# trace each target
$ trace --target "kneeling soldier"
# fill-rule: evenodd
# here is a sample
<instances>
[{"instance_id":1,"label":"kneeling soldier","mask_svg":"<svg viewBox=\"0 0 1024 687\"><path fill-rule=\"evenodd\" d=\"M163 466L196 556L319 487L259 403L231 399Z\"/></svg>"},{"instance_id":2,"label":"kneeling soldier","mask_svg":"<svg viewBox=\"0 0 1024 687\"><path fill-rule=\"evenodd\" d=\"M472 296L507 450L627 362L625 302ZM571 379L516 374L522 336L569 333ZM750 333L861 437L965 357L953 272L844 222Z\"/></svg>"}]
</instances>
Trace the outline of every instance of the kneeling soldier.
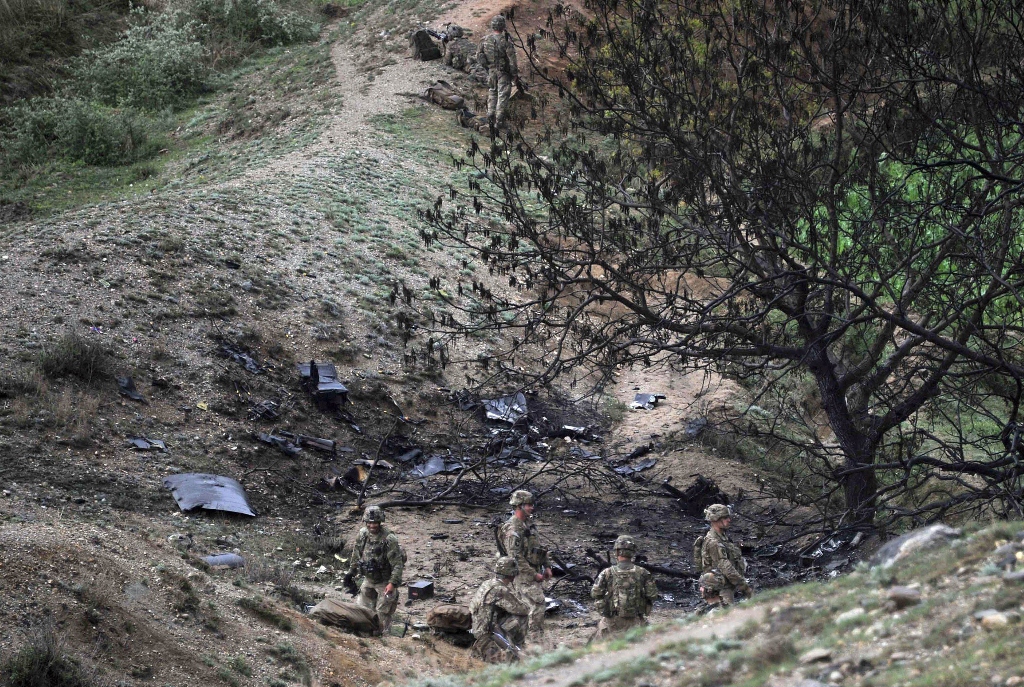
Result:
<instances>
[{"instance_id":1,"label":"kneeling soldier","mask_svg":"<svg viewBox=\"0 0 1024 687\"><path fill-rule=\"evenodd\" d=\"M602 618L595 633L590 641L606 639L610 635L623 632L633 627L646 624L646 620L659 593L651 572L632 563L636 550L635 542L629 535L621 535L615 540L614 549L618 563L602 570L592 588L591 597L599 601Z\"/></svg>"},{"instance_id":2,"label":"kneeling soldier","mask_svg":"<svg viewBox=\"0 0 1024 687\"><path fill-rule=\"evenodd\" d=\"M754 593L744 577L746 565L739 546L731 541L726 533L731 524L731 513L727 505L714 504L705 509L705 517L712 527L703 539L700 555L701 574L699 582L702 599L710 605L728 605L732 603L736 592L743 592L748 598Z\"/></svg>"},{"instance_id":3,"label":"kneeling soldier","mask_svg":"<svg viewBox=\"0 0 1024 687\"><path fill-rule=\"evenodd\" d=\"M385 518L383 510L377 506L371 506L366 509L363 518L365 525L359 532L353 545L348 576L363 575L357 603L376 612L382 634L389 632L392 618L398 603L398 589L401 584L404 565L404 557L396 535L383 525Z\"/></svg>"},{"instance_id":4,"label":"kneeling soldier","mask_svg":"<svg viewBox=\"0 0 1024 687\"><path fill-rule=\"evenodd\" d=\"M493 578L484 582L478 590L470 603L470 611L472 615L472 633L476 639L471 650L474 655L486 661L497 662L516 660L525 639L531 608L516 595L512 583L518 572L518 566L513 558L505 556L499 558L495 565L495 574Z\"/></svg>"}]
</instances>

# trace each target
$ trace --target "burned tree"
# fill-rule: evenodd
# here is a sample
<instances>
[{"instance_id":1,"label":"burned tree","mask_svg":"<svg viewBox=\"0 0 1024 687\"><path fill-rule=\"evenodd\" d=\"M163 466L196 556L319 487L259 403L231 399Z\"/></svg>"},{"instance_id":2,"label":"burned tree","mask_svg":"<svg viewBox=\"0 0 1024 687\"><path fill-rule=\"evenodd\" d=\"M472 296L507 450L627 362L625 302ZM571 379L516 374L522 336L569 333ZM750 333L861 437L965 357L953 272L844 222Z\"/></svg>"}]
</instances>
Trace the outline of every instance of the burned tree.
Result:
<instances>
[{"instance_id":1,"label":"burned tree","mask_svg":"<svg viewBox=\"0 0 1024 687\"><path fill-rule=\"evenodd\" d=\"M544 33L523 40L538 74L561 96L549 108L549 129L535 137L516 134L456 162L482 170L428 211L425 239L465 245L520 292L508 298L474 283L471 298L449 297L451 337L488 328L508 332L503 372L520 374L523 357L534 356L537 383L563 373L599 385L617 366L637 363L695 369L709 366L748 383L771 419L745 425L789 450L805 483L817 479L816 491L800 494L819 507L824 525L863 528L895 516L926 520L973 507L1021 514L1020 421L1024 252L1020 193L1024 172L1024 16L1016 2L807 1L721 3L715 0L589 0L585 14L558 7ZM569 64L558 74L541 65L535 48L547 40ZM807 379L802 405L792 390Z\"/></svg>"}]
</instances>

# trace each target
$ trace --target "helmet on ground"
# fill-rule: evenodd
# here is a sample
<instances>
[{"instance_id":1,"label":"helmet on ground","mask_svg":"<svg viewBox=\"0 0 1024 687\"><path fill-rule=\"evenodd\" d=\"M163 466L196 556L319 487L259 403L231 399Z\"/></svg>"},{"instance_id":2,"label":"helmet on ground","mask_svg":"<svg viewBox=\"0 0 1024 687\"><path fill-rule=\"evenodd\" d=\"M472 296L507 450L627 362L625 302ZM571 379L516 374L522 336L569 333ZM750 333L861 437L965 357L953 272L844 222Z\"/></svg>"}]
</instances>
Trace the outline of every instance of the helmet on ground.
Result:
<instances>
[{"instance_id":1,"label":"helmet on ground","mask_svg":"<svg viewBox=\"0 0 1024 687\"><path fill-rule=\"evenodd\" d=\"M617 553L626 553L633 554L636 550L636 544L632 537L628 535L621 535L614 541L613 550Z\"/></svg>"},{"instance_id":2,"label":"helmet on ground","mask_svg":"<svg viewBox=\"0 0 1024 687\"><path fill-rule=\"evenodd\" d=\"M371 523L383 523L385 520L385 515L383 510L378 506L370 506L364 511L363 518L364 522Z\"/></svg>"},{"instance_id":3,"label":"helmet on ground","mask_svg":"<svg viewBox=\"0 0 1024 687\"><path fill-rule=\"evenodd\" d=\"M509 503L514 507L526 504L534 504L534 496L530 491L524 490L516 490L511 495Z\"/></svg>"},{"instance_id":4,"label":"helmet on ground","mask_svg":"<svg viewBox=\"0 0 1024 687\"><path fill-rule=\"evenodd\" d=\"M713 504L706 508L704 513L705 519L709 522L715 522L732 516L731 510L727 505L719 504Z\"/></svg>"},{"instance_id":5,"label":"helmet on ground","mask_svg":"<svg viewBox=\"0 0 1024 687\"><path fill-rule=\"evenodd\" d=\"M514 558L506 556L501 556L497 561L495 565L494 571L496 575L504 577L515 577L518 573L518 564Z\"/></svg>"},{"instance_id":6,"label":"helmet on ground","mask_svg":"<svg viewBox=\"0 0 1024 687\"><path fill-rule=\"evenodd\" d=\"M491 28L496 31L503 31L506 27L506 21L505 17L499 14L493 18L490 23Z\"/></svg>"}]
</instances>

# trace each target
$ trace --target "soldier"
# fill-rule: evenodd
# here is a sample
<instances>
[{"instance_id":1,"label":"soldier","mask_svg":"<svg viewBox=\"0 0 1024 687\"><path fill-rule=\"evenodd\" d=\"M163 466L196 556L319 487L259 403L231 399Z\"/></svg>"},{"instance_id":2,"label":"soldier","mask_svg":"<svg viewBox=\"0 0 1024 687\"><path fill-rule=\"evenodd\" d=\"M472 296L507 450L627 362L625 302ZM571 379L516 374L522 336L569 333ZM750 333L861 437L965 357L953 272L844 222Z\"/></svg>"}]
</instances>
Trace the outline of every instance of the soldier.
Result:
<instances>
[{"instance_id":1,"label":"soldier","mask_svg":"<svg viewBox=\"0 0 1024 687\"><path fill-rule=\"evenodd\" d=\"M743 575L746 570L746 563L742 556L740 547L731 541L726 533L731 524L731 512L727 505L714 504L705 509L705 517L712 527L702 540L699 565L703 574L699 578L700 592L704 601L710 605L730 605L734 600L735 591L743 592L749 599L753 592Z\"/></svg>"},{"instance_id":2,"label":"soldier","mask_svg":"<svg viewBox=\"0 0 1024 687\"><path fill-rule=\"evenodd\" d=\"M488 662L499 662L517 659L527 631L530 607L515 594L513 581L519 570L514 558L503 556L496 561L493 578L484 582L474 596L470 604L470 611L472 615L472 630L475 640L471 650L474 655Z\"/></svg>"},{"instance_id":3,"label":"soldier","mask_svg":"<svg viewBox=\"0 0 1024 687\"><path fill-rule=\"evenodd\" d=\"M659 593L651 572L632 563L636 550L634 540L629 535L621 535L615 540L614 549L617 559L617 564L602 570L592 588L591 597L600 603L600 611L603 616L591 641L604 639L610 635L623 632L633 627L646 624L646 620Z\"/></svg>"},{"instance_id":4,"label":"soldier","mask_svg":"<svg viewBox=\"0 0 1024 687\"><path fill-rule=\"evenodd\" d=\"M512 84L518 80L518 68L515 48L506 30L506 19L501 15L496 15L490 23L493 33L483 38L478 49L476 59L479 66L488 70L488 123L493 138L497 127L502 127L505 122Z\"/></svg>"},{"instance_id":5,"label":"soldier","mask_svg":"<svg viewBox=\"0 0 1024 687\"><path fill-rule=\"evenodd\" d=\"M516 591L520 598L530 606L529 631L538 641L544 631L543 625L546 604L541 582L552 577L552 573L548 565L547 550L540 546L536 531L531 522L534 509L534 498L531 492L524 490L517 490L510 496L510 504L514 509L513 516L497 530L497 543L500 556L512 557L517 563L518 571L514 584Z\"/></svg>"},{"instance_id":6,"label":"soldier","mask_svg":"<svg viewBox=\"0 0 1024 687\"><path fill-rule=\"evenodd\" d=\"M364 513L365 526L359 531L352 549L347 577L363 575L357 603L376 612L382 634L386 634L390 628L392 617L398 605L398 588L401 584L404 565L404 555L395 534L383 525L385 518L384 511L378 506L369 506Z\"/></svg>"}]
</instances>

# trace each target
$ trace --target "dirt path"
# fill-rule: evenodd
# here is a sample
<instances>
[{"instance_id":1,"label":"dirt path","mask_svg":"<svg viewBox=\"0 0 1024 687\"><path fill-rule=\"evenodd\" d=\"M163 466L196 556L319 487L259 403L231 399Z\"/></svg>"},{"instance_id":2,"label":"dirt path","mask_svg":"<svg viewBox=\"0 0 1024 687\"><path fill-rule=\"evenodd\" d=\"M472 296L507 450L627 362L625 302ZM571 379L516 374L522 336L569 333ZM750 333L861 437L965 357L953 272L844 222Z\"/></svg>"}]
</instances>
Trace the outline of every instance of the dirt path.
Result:
<instances>
[{"instance_id":1,"label":"dirt path","mask_svg":"<svg viewBox=\"0 0 1024 687\"><path fill-rule=\"evenodd\" d=\"M586 655L570 665L553 666L522 676L520 683L558 687L564 687L585 682L589 678L603 671L618 665L658 654L662 647L683 642L703 641L715 638L726 638L751 620L763 621L764 609L758 607L744 608L740 607L723 616L707 616L698 623L655 636L617 651L593 653Z\"/></svg>"}]
</instances>

